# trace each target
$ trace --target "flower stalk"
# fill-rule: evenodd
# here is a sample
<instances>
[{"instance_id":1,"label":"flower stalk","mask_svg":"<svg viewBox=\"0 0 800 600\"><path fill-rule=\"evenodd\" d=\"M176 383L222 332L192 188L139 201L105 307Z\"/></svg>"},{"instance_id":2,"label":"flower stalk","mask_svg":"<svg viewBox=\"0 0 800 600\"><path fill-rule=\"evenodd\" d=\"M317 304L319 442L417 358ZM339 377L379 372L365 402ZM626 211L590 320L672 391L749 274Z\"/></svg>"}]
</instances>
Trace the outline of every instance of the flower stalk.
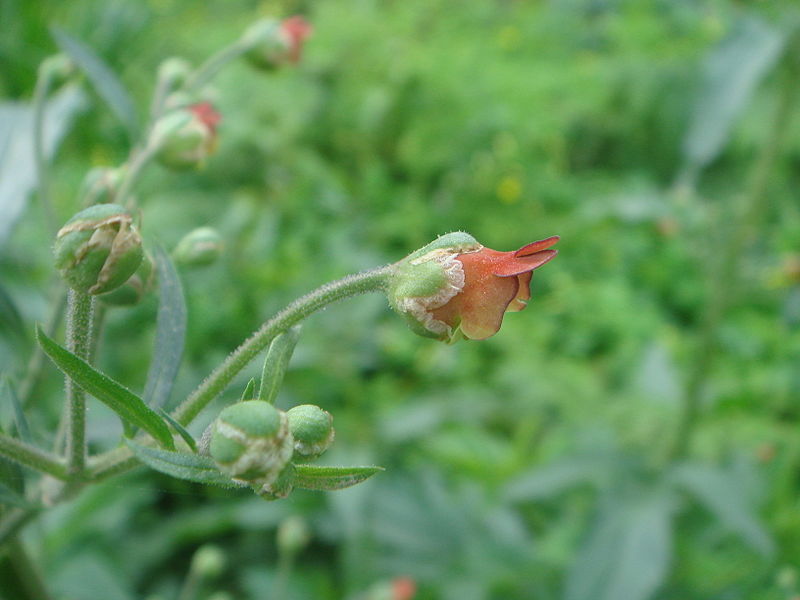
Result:
<instances>
[{"instance_id":1,"label":"flower stalk","mask_svg":"<svg viewBox=\"0 0 800 600\"><path fill-rule=\"evenodd\" d=\"M67 446L66 451L68 463L68 471L71 476L75 476L83 472L86 459L86 393L68 377L66 377L67 407ZM89 294L70 289L68 300L67 331L67 348L78 357L85 359L89 358L92 336L91 332L93 320L93 299Z\"/></svg>"}]
</instances>

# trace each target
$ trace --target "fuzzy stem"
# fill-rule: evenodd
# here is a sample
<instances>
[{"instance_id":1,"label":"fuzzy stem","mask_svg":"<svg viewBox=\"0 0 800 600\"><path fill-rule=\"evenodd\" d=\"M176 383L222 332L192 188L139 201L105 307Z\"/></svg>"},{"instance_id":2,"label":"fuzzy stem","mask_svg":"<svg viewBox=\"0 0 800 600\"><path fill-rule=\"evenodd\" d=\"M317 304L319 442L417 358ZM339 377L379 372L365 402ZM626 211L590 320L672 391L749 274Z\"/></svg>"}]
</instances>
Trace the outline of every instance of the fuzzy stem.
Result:
<instances>
[{"instance_id":1,"label":"fuzzy stem","mask_svg":"<svg viewBox=\"0 0 800 600\"><path fill-rule=\"evenodd\" d=\"M798 65L790 65L766 139L750 175L749 183L739 203L734 223L725 239L726 243L721 250L719 266L711 283L710 296L700 333L696 356L689 373L677 433L670 455L672 460L680 459L688 452L692 436L698 420L702 393L715 357L718 330L739 286L739 266L747 246L757 234L766 199L770 178L786 138L798 91Z\"/></svg>"},{"instance_id":2,"label":"fuzzy stem","mask_svg":"<svg viewBox=\"0 0 800 600\"><path fill-rule=\"evenodd\" d=\"M86 457L86 396L83 390L67 376L66 385L68 409L67 418L67 446L68 470L71 476L76 476L84 470ZM93 297L83 292L70 290L68 296L67 341L67 349L84 360L88 359L92 337L91 326L93 319Z\"/></svg>"},{"instance_id":3,"label":"fuzzy stem","mask_svg":"<svg viewBox=\"0 0 800 600\"><path fill-rule=\"evenodd\" d=\"M40 472L48 473L54 477L64 480L67 479L67 472L65 466L54 455L19 440L0 433L0 455Z\"/></svg>"},{"instance_id":4,"label":"fuzzy stem","mask_svg":"<svg viewBox=\"0 0 800 600\"><path fill-rule=\"evenodd\" d=\"M223 48L209 58L190 75L183 87L183 90L188 93L196 92L216 76L223 67L240 56L251 47L239 40Z\"/></svg>"}]
</instances>

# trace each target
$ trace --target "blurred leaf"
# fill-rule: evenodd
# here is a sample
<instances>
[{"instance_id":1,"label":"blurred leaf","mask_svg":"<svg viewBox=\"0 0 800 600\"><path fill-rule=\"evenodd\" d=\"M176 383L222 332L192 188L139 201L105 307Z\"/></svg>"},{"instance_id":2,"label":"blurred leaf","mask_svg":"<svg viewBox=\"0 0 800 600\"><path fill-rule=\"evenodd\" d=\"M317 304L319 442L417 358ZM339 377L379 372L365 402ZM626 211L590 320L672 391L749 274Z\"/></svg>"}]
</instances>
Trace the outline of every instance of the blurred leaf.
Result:
<instances>
[{"instance_id":1,"label":"blurred leaf","mask_svg":"<svg viewBox=\"0 0 800 600\"><path fill-rule=\"evenodd\" d=\"M680 386L674 362L663 344L654 341L644 350L639 366L634 369L635 377L634 381L637 388L650 400L667 404L671 406L677 405L680 397Z\"/></svg>"},{"instance_id":2,"label":"blurred leaf","mask_svg":"<svg viewBox=\"0 0 800 600\"><path fill-rule=\"evenodd\" d=\"M18 395L14 386L8 376L3 376L0 380L0 388L4 392L0 397L6 396L13 409L18 436L21 440L27 443L32 443L32 438L29 425Z\"/></svg>"},{"instance_id":3,"label":"blurred leaf","mask_svg":"<svg viewBox=\"0 0 800 600\"><path fill-rule=\"evenodd\" d=\"M168 254L160 247L155 247L154 258L158 278L159 302L155 344L143 397L148 406L163 407L167 402L174 384L184 351L187 318L185 297L179 276Z\"/></svg>"},{"instance_id":4,"label":"blurred leaf","mask_svg":"<svg viewBox=\"0 0 800 600\"><path fill-rule=\"evenodd\" d=\"M58 27L54 25L51 29L51 34L60 48L82 69L97 91L112 111L127 129L132 138L137 131L138 127L135 106L128 93L118 78L108 65L88 46Z\"/></svg>"},{"instance_id":5,"label":"blurred leaf","mask_svg":"<svg viewBox=\"0 0 800 600\"><path fill-rule=\"evenodd\" d=\"M17 462L9 460L0 456L0 484L7 489L7 494L24 499L25 489L25 484L24 473L21 466ZM14 502L5 502L11 504ZM0 432L3 430L0 427Z\"/></svg>"},{"instance_id":6,"label":"blurred leaf","mask_svg":"<svg viewBox=\"0 0 800 600\"><path fill-rule=\"evenodd\" d=\"M271 342L265 358L258 395L258 398L273 404L278 394L295 347L299 339L301 329L301 325L295 325L285 332L279 335Z\"/></svg>"},{"instance_id":7,"label":"blurred leaf","mask_svg":"<svg viewBox=\"0 0 800 600\"><path fill-rule=\"evenodd\" d=\"M689 493L721 522L737 533L754 548L766 556L774 552L774 544L766 530L762 526L752 507L748 506L746 494L737 478L723 470L709 465L697 463L684 463L676 467L670 474L670 478L676 486Z\"/></svg>"},{"instance_id":8,"label":"blurred leaf","mask_svg":"<svg viewBox=\"0 0 800 600\"><path fill-rule=\"evenodd\" d=\"M81 388L108 406L124 419L146 431L167 448L175 448L172 436L165 422L138 397L125 387L96 370L85 361L57 344L44 333L41 327L37 326L37 338L44 352L56 365L61 370Z\"/></svg>"},{"instance_id":9,"label":"blurred leaf","mask_svg":"<svg viewBox=\"0 0 800 600\"><path fill-rule=\"evenodd\" d=\"M153 469L176 478L200 483L225 487L241 487L219 471L211 458L194 454L181 453L152 448L141 445L131 440L126 440L127 445L138 459Z\"/></svg>"},{"instance_id":10,"label":"blurred leaf","mask_svg":"<svg viewBox=\"0 0 800 600\"><path fill-rule=\"evenodd\" d=\"M26 500L24 496L19 493L16 489L2 482L3 475L2 474L2 470L0 467L0 505L15 506L15 507L24 508L31 506L31 503Z\"/></svg>"},{"instance_id":11,"label":"blurred leaf","mask_svg":"<svg viewBox=\"0 0 800 600\"><path fill-rule=\"evenodd\" d=\"M707 57L700 91L684 141L683 150L687 167L692 170L700 169L712 161L724 147L733 124L750 99L757 86L778 60L786 40L786 35L763 21L750 15L739 20L731 33Z\"/></svg>"},{"instance_id":12,"label":"blurred leaf","mask_svg":"<svg viewBox=\"0 0 800 600\"><path fill-rule=\"evenodd\" d=\"M551 498L565 492L569 489L585 483L595 483L607 471L609 466L607 462L593 457L578 457L558 461L544 466L537 466L532 470L514 478L506 485L504 497L509 501L520 501L546 499Z\"/></svg>"},{"instance_id":13,"label":"blurred leaf","mask_svg":"<svg viewBox=\"0 0 800 600\"><path fill-rule=\"evenodd\" d=\"M601 510L593 529L581 548L568 572L564 598L568 600L643 600L651 597L665 580L672 552L671 518L673 510L672 498L667 494L651 493L646 495L620 499L610 499Z\"/></svg>"},{"instance_id":14,"label":"blurred leaf","mask_svg":"<svg viewBox=\"0 0 800 600\"><path fill-rule=\"evenodd\" d=\"M348 467L336 467L301 465L296 465L294 487L311 490L326 491L338 490L350 487L365 481L377 473L386 469L376 466Z\"/></svg>"},{"instance_id":15,"label":"blurred leaf","mask_svg":"<svg viewBox=\"0 0 800 600\"><path fill-rule=\"evenodd\" d=\"M14 337L18 339L24 339L25 335L23 320L12 298L1 284L0 286L0 334L9 337Z\"/></svg>"},{"instance_id":16,"label":"blurred leaf","mask_svg":"<svg viewBox=\"0 0 800 600\"><path fill-rule=\"evenodd\" d=\"M27 104L6 102L0 104L0 246L7 239L14 225L24 209L30 193L37 185L37 179L33 148L33 109ZM63 137L68 130L74 116L86 106L86 97L82 90L76 86L68 86L53 95L46 105L43 118L43 150L46 158L51 158Z\"/></svg>"},{"instance_id":17,"label":"blurred leaf","mask_svg":"<svg viewBox=\"0 0 800 600\"><path fill-rule=\"evenodd\" d=\"M244 390L240 399L242 401L250 400L255 398L255 378L250 378Z\"/></svg>"},{"instance_id":18,"label":"blurred leaf","mask_svg":"<svg viewBox=\"0 0 800 600\"><path fill-rule=\"evenodd\" d=\"M195 454L198 451L196 442L191 434L176 420L168 413L162 409L158 408L159 413L181 437Z\"/></svg>"}]
</instances>

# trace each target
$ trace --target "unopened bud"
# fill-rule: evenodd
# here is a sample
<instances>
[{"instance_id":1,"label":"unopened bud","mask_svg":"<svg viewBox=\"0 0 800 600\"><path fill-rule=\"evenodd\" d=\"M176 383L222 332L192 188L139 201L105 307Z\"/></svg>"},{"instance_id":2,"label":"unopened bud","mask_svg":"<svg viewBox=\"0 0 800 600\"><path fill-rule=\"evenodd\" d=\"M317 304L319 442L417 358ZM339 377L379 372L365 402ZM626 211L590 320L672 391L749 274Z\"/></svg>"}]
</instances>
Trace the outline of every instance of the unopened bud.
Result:
<instances>
[{"instance_id":1,"label":"unopened bud","mask_svg":"<svg viewBox=\"0 0 800 600\"><path fill-rule=\"evenodd\" d=\"M305 520L301 517L295 515L287 518L279 525L277 532L277 545L280 552L287 555L295 555L309 544L311 536L309 528Z\"/></svg>"},{"instance_id":2,"label":"unopened bud","mask_svg":"<svg viewBox=\"0 0 800 600\"><path fill-rule=\"evenodd\" d=\"M286 64L299 62L305 39L311 35L312 27L303 17L294 16L279 22L274 19L263 19L255 23L245 31L241 41L250 49L244 54L249 62L258 69L271 70Z\"/></svg>"},{"instance_id":3,"label":"unopened bud","mask_svg":"<svg viewBox=\"0 0 800 600\"><path fill-rule=\"evenodd\" d=\"M132 306L139 303L153 288L156 280L156 272L152 260L146 251L140 265L136 272L119 287L112 291L98 296L103 303L110 306Z\"/></svg>"},{"instance_id":4,"label":"unopened bud","mask_svg":"<svg viewBox=\"0 0 800 600\"><path fill-rule=\"evenodd\" d=\"M294 439L294 449L297 454L308 457L315 457L321 455L333 442L335 435L331 414L315 405L298 405L286 412L290 430Z\"/></svg>"},{"instance_id":5,"label":"unopened bud","mask_svg":"<svg viewBox=\"0 0 800 600\"><path fill-rule=\"evenodd\" d=\"M187 107L171 111L155 123L150 143L157 148L156 157L166 167L178 170L184 170L202 165L206 158L214 152L217 140L216 127L220 120L220 116L209 102L201 102Z\"/></svg>"},{"instance_id":6,"label":"unopened bud","mask_svg":"<svg viewBox=\"0 0 800 600\"><path fill-rule=\"evenodd\" d=\"M224 552L217 546L210 544L206 544L199 548L192 558L191 569L194 572L204 578L214 578L219 576L225 568L226 561Z\"/></svg>"},{"instance_id":7,"label":"unopened bud","mask_svg":"<svg viewBox=\"0 0 800 600\"><path fill-rule=\"evenodd\" d=\"M55 264L72 289L95 295L105 293L118 288L137 270L143 258L142 241L129 213L121 206L113 204L101 204L84 209L71 218L57 234L54 248Z\"/></svg>"},{"instance_id":8,"label":"unopened bud","mask_svg":"<svg viewBox=\"0 0 800 600\"><path fill-rule=\"evenodd\" d=\"M183 237L174 250L173 255L178 264L188 266L204 266L212 264L221 255L223 248L223 242L219 233L211 227L200 227L190 232Z\"/></svg>"},{"instance_id":9,"label":"unopened bud","mask_svg":"<svg viewBox=\"0 0 800 600\"><path fill-rule=\"evenodd\" d=\"M268 486L274 483L291 458L293 451L293 440L289 429L286 415L269 404L259 400L248 400L230 406L222 411L214 424L209 447L210 454L221 471L240 483L249 484L254 487Z\"/></svg>"}]
</instances>

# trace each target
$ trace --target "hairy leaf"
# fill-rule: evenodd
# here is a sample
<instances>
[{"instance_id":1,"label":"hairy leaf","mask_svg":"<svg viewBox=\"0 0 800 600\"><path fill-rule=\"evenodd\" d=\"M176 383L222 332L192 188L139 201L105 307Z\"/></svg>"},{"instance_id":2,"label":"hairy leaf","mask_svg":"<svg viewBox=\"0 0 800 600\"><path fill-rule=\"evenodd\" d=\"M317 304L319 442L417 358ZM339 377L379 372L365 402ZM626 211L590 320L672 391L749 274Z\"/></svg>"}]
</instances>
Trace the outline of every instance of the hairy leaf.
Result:
<instances>
[{"instance_id":1,"label":"hairy leaf","mask_svg":"<svg viewBox=\"0 0 800 600\"><path fill-rule=\"evenodd\" d=\"M179 479L226 487L239 487L241 486L220 472L211 458L194 454L175 452L152 448L141 445L131 440L126 440L127 445L138 459L153 469Z\"/></svg>"},{"instance_id":2,"label":"hairy leaf","mask_svg":"<svg viewBox=\"0 0 800 600\"><path fill-rule=\"evenodd\" d=\"M363 482L377 473L386 470L382 467L374 466L348 467L334 467L303 465L296 465L294 487L311 490L330 491L347 488Z\"/></svg>"}]
</instances>

